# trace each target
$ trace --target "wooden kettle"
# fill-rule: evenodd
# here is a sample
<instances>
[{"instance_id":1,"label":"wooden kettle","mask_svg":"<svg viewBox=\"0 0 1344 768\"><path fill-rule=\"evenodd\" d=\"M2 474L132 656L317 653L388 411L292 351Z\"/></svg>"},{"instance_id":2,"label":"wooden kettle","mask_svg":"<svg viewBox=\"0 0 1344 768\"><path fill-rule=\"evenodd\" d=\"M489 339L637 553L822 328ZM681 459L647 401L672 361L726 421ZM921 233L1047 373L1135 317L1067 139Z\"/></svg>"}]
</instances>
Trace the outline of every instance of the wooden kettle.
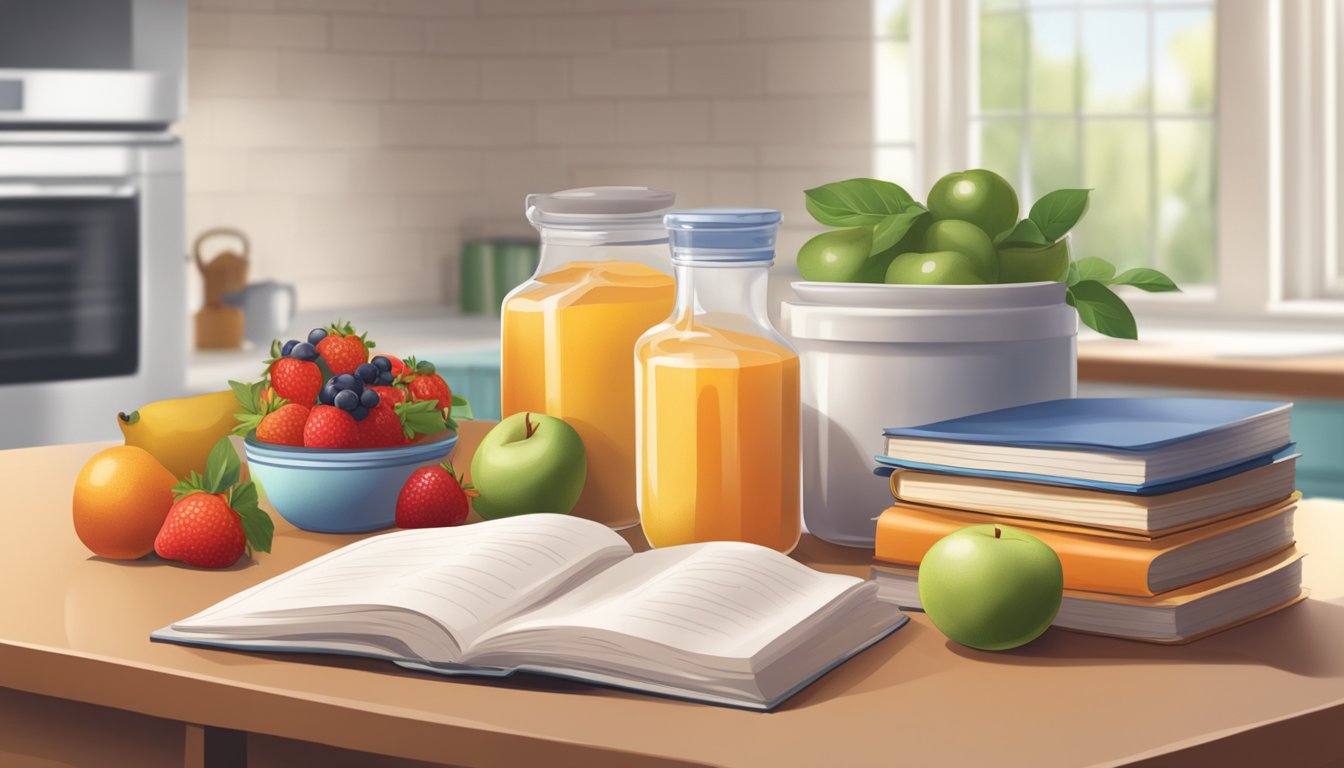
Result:
<instances>
[{"instance_id":1,"label":"wooden kettle","mask_svg":"<svg viewBox=\"0 0 1344 768\"><path fill-rule=\"evenodd\" d=\"M239 349L244 339L245 321L243 310L223 303L222 296L244 289L246 284L251 242L242 231L231 228L213 228L200 234L194 242L193 254L204 283L205 304L195 315L196 348L201 349ZM206 241L216 237L232 237L241 243L241 253L223 249L207 263L202 256L202 248Z\"/></svg>"}]
</instances>

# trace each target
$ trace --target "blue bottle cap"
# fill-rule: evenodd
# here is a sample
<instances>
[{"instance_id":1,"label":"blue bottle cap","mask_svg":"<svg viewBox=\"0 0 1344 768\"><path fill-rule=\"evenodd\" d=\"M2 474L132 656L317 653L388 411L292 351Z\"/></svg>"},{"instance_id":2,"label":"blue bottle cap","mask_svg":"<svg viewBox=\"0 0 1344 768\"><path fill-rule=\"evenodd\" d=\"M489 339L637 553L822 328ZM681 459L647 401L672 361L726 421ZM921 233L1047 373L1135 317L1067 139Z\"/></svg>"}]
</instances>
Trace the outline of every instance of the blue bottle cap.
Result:
<instances>
[{"instance_id":1,"label":"blue bottle cap","mask_svg":"<svg viewBox=\"0 0 1344 768\"><path fill-rule=\"evenodd\" d=\"M703 208L670 211L664 218L675 262L686 263L731 263L772 261L777 230L782 214L774 209L737 208Z\"/></svg>"}]
</instances>

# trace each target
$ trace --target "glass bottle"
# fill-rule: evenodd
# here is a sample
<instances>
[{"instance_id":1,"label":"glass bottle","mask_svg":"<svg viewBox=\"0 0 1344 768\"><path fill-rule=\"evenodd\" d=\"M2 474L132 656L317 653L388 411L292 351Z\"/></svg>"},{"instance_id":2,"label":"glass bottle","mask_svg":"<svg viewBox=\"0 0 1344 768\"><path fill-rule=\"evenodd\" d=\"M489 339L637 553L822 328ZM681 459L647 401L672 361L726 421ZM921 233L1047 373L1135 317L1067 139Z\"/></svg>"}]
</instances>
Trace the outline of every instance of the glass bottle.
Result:
<instances>
[{"instance_id":1,"label":"glass bottle","mask_svg":"<svg viewBox=\"0 0 1344 768\"><path fill-rule=\"evenodd\" d=\"M540 263L533 277L506 295L502 307L501 415L529 411L562 418L579 432L586 450L588 471L585 487L572 513L619 529L637 524L633 347L640 335L670 313L675 293L662 218L675 199L673 192L637 187L594 187L531 195L526 200L527 217L541 235Z\"/></svg>"},{"instance_id":2,"label":"glass bottle","mask_svg":"<svg viewBox=\"0 0 1344 768\"><path fill-rule=\"evenodd\" d=\"M767 316L766 292L780 212L766 209L703 209L670 212L666 217L676 281L676 304L669 317L646 332L635 346L640 514L646 539L656 547L715 540L746 541L787 552L795 547L800 537L799 360L787 341L772 327Z\"/></svg>"}]
</instances>

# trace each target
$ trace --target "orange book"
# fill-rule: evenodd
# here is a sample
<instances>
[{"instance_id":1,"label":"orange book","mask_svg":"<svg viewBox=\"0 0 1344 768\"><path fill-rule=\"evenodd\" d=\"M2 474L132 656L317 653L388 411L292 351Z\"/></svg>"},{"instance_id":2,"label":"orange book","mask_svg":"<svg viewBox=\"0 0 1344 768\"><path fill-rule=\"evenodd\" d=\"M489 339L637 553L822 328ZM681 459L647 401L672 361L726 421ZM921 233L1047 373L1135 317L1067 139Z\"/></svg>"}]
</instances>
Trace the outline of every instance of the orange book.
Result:
<instances>
[{"instance_id":1,"label":"orange book","mask_svg":"<svg viewBox=\"0 0 1344 768\"><path fill-rule=\"evenodd\" d=\"M876 560L917 567L934 543L954 531L971 525L996 524L1019 528L1041 539L1059 555L1066 589L1136 596L1149 596L1193 584L1284 549L1293 543L1293 517L1299 493L1286 500L1206 525L1157 538L1066 524L990 515L899 502L882 513L878 521L875 549Z\"/></svg>"}]
</instances>

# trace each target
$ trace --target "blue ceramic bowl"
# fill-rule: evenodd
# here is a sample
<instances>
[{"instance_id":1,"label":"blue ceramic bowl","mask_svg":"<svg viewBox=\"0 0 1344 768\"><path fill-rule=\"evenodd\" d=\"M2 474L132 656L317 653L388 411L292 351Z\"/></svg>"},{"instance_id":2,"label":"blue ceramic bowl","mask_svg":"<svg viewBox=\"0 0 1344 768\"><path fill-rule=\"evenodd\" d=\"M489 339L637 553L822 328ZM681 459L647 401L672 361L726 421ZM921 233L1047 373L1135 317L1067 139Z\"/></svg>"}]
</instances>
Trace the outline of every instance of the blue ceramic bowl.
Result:
<instances>
[{"instance_id":1,"label":"blue ceramic bowl","mask_svg":"<svg viewBox=\"0 0 1344 768\"><path fill-rule=\"evenodd\" d=\"M395 523L395 508L400 489L416 468L440 462L451 453L457 442L456 434L446 433L428 442L393 448L365 449L318 449L287 446L258 442L252 434L243 441L251 477L261 485L275 511L297 528L324 533L349 533L370 531L390 527Z\"/></svg>"}]
</instances>

